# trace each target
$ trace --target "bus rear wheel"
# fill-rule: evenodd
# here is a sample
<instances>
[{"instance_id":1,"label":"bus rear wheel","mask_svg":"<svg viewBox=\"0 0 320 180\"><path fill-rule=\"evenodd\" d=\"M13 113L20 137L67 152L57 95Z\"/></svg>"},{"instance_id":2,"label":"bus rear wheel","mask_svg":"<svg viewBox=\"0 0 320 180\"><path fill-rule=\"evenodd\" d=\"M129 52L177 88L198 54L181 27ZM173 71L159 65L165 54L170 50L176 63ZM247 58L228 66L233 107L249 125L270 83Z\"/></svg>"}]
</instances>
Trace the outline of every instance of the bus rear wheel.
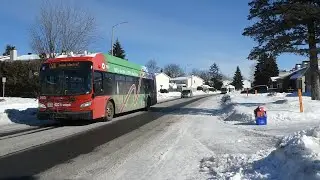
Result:
<instances>
[{"instance_id":1,"label":"bus rear wheel","mask_svg":"<svg viewBox=\"0 0 320 180\"><path fill-rule=\"evenodd\" d=\"M111 121L113 119L115 110L114 111L114 106L113 102L109 101L108 102L106 106L105 115L105 121Z\"/></svg>"}]
</instances>

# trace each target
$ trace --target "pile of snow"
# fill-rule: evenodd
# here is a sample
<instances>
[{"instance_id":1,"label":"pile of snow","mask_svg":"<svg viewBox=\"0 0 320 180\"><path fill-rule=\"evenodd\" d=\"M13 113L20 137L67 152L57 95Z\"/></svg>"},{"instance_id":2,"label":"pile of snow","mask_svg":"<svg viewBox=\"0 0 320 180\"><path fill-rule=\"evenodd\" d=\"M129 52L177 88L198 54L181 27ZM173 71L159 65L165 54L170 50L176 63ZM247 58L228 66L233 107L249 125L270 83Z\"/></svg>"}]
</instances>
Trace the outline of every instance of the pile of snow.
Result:
<instances>
[{"instance_id":1,"label":"pile of snow","mask_svg":"<svg viewBox=\"0 0 320 180\"><path fill-rule=\"evenodd\" d=\"M286 136L279 141L275 148L268 151L260 151L254 155L238 154L232 155L228 154L215 156L208 158L204 158L201 162L201 170L210 173L214 179L232 179L236 180L245 179L272 179L276 180L307 179L309 180L320 179L320 126L312 129L297 132L292 135Z\"/></svg>"},{"instance_id":2,"label":"pile of snow","mask_svg":"<svg viewBox=\"0 0 320 180\"><path fill-rule=\"evenodd\" d=\"M5 98L4 101L0 101L0 125L12 124L16 123L17 124L24 124L32 126L36 125L40 125L44 123L51 123L48 121L41 121L37 120L36 115L37 111L38 103L37 99L27 98L22 98L8 97L10 98Z\"/></svg>"},{"instance_id":3,"label":"pile of snow","mask_svg":"<svg viewBox=\"0 0 320 180\"><path fill-rule=\"evenodd\" d=\"M181 93L180 92L176 92L160 93L158 91L157 96L157 101L159 102L168 100L173 99L179 98L181 97Z\"/></svg>"}]
</instances>

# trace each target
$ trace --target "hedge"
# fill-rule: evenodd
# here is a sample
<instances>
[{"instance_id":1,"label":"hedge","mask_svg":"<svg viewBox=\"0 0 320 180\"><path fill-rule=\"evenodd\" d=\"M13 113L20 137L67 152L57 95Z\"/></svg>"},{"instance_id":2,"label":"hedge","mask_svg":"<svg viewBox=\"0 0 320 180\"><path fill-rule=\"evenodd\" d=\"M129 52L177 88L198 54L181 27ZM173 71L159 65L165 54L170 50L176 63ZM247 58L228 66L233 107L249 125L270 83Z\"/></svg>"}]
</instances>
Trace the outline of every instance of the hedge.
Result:
<instances>
[{"instance_id":1,"label":"hedge","mask_svg":"<svg viewBox=\"0 0 320 180\"><path fill-rule=\"evenodd\" d=\"M37 72L39 73L42 61L40 60L34 60L24 61L16 60L14 61L4 61L0 62L0 77L6 77L5 90L5 96L8 97L26 97L33 98L37 97L37 95L39 91L40 86L39 85L39 77L33 73ZM0 88L1 94L2 96L2 88Z\"/></svg>"}]
</instances>

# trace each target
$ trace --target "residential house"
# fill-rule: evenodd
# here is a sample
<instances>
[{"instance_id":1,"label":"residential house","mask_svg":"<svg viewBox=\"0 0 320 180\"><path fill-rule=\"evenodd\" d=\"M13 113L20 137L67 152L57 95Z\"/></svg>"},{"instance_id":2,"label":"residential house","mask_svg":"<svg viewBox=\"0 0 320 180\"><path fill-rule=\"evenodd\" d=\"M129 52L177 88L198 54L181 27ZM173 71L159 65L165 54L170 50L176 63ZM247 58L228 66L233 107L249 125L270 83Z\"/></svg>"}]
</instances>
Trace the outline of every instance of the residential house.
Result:
<instances>
[{"instance_id":1,"label":"residential house","mask_svg":"<svg viewBox=\"0 0 320 180\"><path fill-rule=\"evenodd\" d=\"M300 64L296 64L294 68L289 71L283 73L276 77L271 77L271 81L270 79L271 84L270 86L275 89L279 92L292 92L296 91L301 88L302 92L310 92L311 88L311 76L309 66L309 61L304 61Z\"/></svg>"},{"instance_id":2,"label":"residential house","mask_svg":"<svg viewBox=\"0 0 320 180\"><path fill-rule=\"evenodd\" d=\"M161 73L157 73L155 74L156 76L156 80L157 92L161 91L160 90L160 89L164 89L169 90L169 85L170 77L166 74L162 72Z\"/></svg>"},{"instance_id":3,"label":"residential house","mask_svg":"<svg viewBox=\"0 0 320 180\"><path fill-rule=\"evenodd\" d=\"M18 56L17 50L11 50L10 53L10 55L6 56L0 56L0 61L7 61L22 60L35 60L42 59L38 56L40 55L34 54L28 53L30 54Z\"/></svg>"},{"instance_id":4,"label":"residential house","mask_svg":"<svg viewBox=\"0 0 320 180\"><path fill-rule=\"evenodd\" d=\"M170 83L176 84L178 90L180 90L184 87L189 88L191 88L195 90L198 86L200 86L204 85L204 80L201 78L197 76L191 75L193 76L181 77L171 78L170 81Z\"/></svg>"}]
</instances>

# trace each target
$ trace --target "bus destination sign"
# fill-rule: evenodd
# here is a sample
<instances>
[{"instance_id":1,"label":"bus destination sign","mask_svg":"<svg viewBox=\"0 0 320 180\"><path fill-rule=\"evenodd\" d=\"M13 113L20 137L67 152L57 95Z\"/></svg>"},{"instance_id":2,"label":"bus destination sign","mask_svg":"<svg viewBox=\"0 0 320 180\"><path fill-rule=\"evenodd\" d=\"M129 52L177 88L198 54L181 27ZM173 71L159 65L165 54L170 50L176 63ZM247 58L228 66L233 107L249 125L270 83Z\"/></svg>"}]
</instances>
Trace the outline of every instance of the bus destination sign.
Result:
<instances>
[{"instance_id":1,"label":"bus destination sign","mask_svg":"<svg viewBox=\"0 0 320 180\"><path fill-rule=\"evenodd\" d=\"M67 62L63 62L61 63L53 63L49 64L49 68L52 69L60 68L71 67L79 67L80 63L78 62L71 62L65 63Z\"/></svg>"}]
</instances>

